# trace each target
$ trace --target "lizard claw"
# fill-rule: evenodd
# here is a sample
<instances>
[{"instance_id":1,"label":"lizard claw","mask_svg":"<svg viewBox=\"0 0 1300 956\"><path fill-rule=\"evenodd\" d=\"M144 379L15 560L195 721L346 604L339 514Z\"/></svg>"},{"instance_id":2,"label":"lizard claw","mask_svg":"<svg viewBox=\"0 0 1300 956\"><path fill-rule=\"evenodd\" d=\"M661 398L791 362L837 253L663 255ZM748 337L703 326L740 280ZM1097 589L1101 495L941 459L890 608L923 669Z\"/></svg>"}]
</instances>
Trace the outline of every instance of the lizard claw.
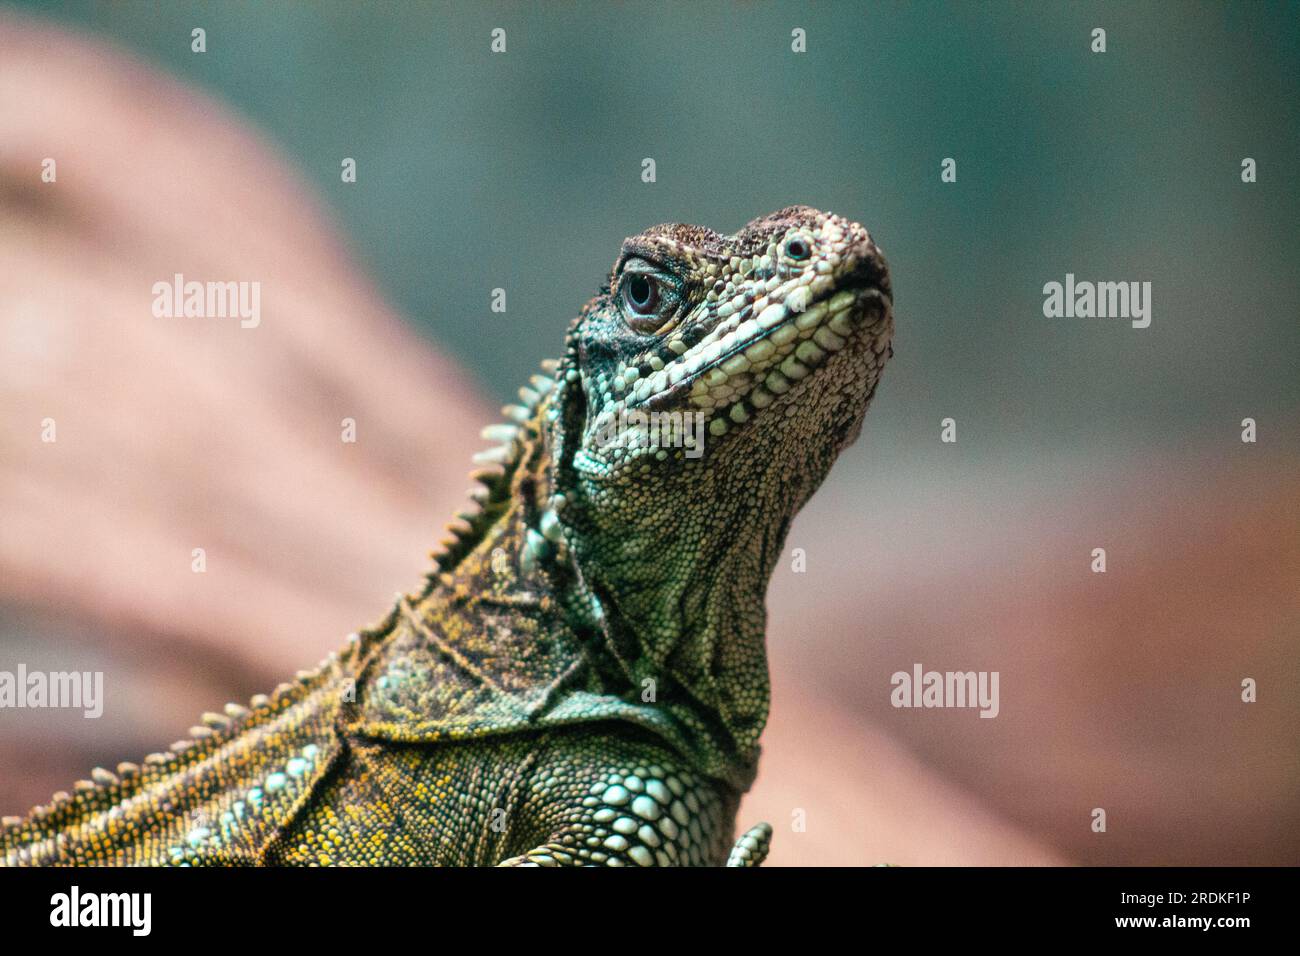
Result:
<instances>
[{"instance_id":1,"label":"lizard claw","mask_svg":"<svg viewBox=\"0 0 1300 956\"><path fill-rule=\"evenodd\" d=\"M762 822L748 829L745 834L735 842L725 865L729 867L757 867L764 861L769 851L773 832L770 824Z\"/></svg>"}]
</instances>

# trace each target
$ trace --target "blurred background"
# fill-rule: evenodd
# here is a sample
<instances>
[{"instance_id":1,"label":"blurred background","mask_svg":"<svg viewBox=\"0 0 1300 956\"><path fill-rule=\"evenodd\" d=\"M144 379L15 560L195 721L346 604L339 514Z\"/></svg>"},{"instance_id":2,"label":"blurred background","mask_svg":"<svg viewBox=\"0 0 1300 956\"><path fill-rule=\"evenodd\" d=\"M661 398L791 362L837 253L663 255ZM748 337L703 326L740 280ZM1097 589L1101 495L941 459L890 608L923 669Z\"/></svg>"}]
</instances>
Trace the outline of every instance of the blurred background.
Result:
<instances>
[{"instance_id":1,"label":"blurred background","mask_svg":"<svg viewBox=\"0 0 1300 956\"><path fill-rule=\"evenodd\" d=\"M1300 864L1300 269L1300 7L1294 4L349 4L67 3L0 4L0 669L104 670L105 716L0 709L0 813L20 813L99 765L135 759L183 735L200 712L261 692L324 655L418 581L443 524L461 503L478 431L545 357L557 355L565 326L607 273L623 237L663 220L728 230L788 203L808 203L864 222L890 258L896 295L896 349L863 433L795 524L787 546L807 552L806 573L779 565L769 596L774 697L760 773L739 820L776 825L772 864ZM262 324L152 318L152 285L174 275L261 282ZM891 708L890 674L913 667L1000 672L1001 714ZM1152 283L1153 323L1043 317L1043 284L1066 277ZM341 418L357 419L357 443L339 442ZM957 420L957 443L940 442L940 421ZM1241 702L1242 679L1258 681L1258 702ZM507 289L507 313L489 310L495 287ZM957 160L957 182L940 182L943 158ZM206 549L207 573L190 572L194 547ZM1090 571L1095 547L1107 549L1107 573ZM1258 442L1240 440L1245 417L1258 421ZM1241 182L1243 158L1256 160L1258 182ZM41 182L43 159L57 159L57 182ZM1106 29L1106 53L1091 53L1093 28ZM488 50L496 27L506 29L506 53ZM343 158L356 159L356 183L340 180ZM57 422L57 443L40 441L44 418ZM807 53L791 52L793 29L806 30ZM655 159L657 182L640 181L643 158ZM1107 809L1107 832L1091 831L1095 807Z\"/></svg>"}]
</instances>

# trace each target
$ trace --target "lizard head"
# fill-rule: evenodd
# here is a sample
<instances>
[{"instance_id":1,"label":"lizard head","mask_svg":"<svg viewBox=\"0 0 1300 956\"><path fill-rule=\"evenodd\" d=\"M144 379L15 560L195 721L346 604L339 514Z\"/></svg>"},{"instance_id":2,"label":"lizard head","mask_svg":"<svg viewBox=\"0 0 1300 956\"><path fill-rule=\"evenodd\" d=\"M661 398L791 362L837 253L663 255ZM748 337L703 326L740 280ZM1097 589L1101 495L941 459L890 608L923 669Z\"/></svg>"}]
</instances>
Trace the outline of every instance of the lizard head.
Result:
<instances>
[{"instance_id":1,"label":"lizard head","mask_svg":"<svg viewBox=\"0 0 1300 956\"><path fill-rule=\"evenodd\" d=\"M658 226L625 240L608 281L571 326L551 403L554 508L574 559L609 621L607 636L631 678L669 675L698 701L707 701L742 744L755 739L766 712L766 664L762 649L765 590L793 516L822 481L839 452L856 438L882 368L892 352L892 292L886 263L864 226L805 206L793 206L754 220L732 236L681 224Z\"/></svg>"},{"instance_id":2,"label":"lizard head","mask_svg":"<svg viewBox=\"0 0 1300 956\"><path fill-rule=\"evenodd\" d=\"M584 310L570 333L571 366L580 378L585 403L583 433L574 464L593 481L636 483L718 466L721 461L743 456L750 480L762 481L764 471L788 474L793 459L810 452L827 464L858 434L869 397L891 348L892 306L888 270L879 250L861 225L805 206L794 206L753 221L732 237L681 224L661 225L625 240L608 283Z\"/></svg>"}]
</instances>

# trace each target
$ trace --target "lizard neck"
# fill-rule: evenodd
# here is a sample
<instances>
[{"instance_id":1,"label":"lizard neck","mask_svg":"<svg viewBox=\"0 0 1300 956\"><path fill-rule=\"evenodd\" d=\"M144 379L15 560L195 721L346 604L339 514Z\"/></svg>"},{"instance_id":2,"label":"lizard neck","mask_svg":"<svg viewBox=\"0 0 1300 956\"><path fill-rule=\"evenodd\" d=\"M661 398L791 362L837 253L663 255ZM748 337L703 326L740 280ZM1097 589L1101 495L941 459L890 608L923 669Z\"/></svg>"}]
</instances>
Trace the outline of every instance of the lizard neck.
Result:
<instances>
[{"instance_id":1,"label":"lizard neck","mask_svg":"<svg viewBox=\"0 0 1300 956\"><path fill-rule=\"evenodd\" d=\"M750 768L768 711L769 685L764 640L764 591L785 532L756 522L754 514L781 514L782 508L766 507L740 485L730 489L725 473L701 472L709 487L681 489L674 508L647 509L642 500L612 498L582 475L566 451L577 444L565 423L564 383L530 407L509 412L516 424L484 432L505 441L502 450L480 459L493 469L478 476L486 488L478 511L454 526L425 592L410 599L417 618L434 623L448 641L464 649L493 647L491 636L506 630L535 644L537 660L499 661L495 666L515 669L514 677L533 684L525 669L546 683L565 672L566 687L612 698L690 730L691 746L703 748L702 764Z\"/></svg>"},{"instance_id":2,"label":"lizard neck","mask_svg":"<svg viewBox=\"0 0 1300 956\"><path fill-rule=\"evenodd\" d=\"M716 455L657 469L655 475L614 475L584 452L585 403L578 383L572 379L563 383L552 401L552 476L568 561L583 599L575 609L589 608L607 656L641 700L679 711L691 724L707 723L711 739L725 739L733 760L751 762L768 714L770 688L765 643L765 592L788 528L788 502L775 499L794 492L779 482L757 481L747 463Z\"/></svg>"},{"instance_id":3,"label":"lizard neck","mask_svg":"<svg viewBox=\"0 0 1300 956\"><path fill-rule=\"evenodd\" d=\"M545 415L552 508L558 513L564 560L574 582L569 604L570 616L598 632L601 655L629 693L645 705L671 713L676 721L702 730L700 746L711 760L752 769L769 705L769 680L765 644L765 591L788 525L786 502L757 499L779 493L778 483L755 483L742 462L696 460L629 482L603 468L583 450L589 408L579 374L580 357L572 337Z\"/></svg>"},{"instance_id":4,"label":"lizard neck","mask_svg":"<svg viewBox=\"0 0 1300 956\"><path fill-rule=\"evenodd\" d=\"M630 497L626 504L572 508L574 557L584 581L604 612L606 640L612 654L633 685L671 704L687 697L695 709L721 725L740 756L752 752L769 715L769 679L765 643L765 590L784 537L785 527L769 527L755 517L765 511L761 502L714 487L693 487L690 494L677 499L672 509L647 508L643 501ZM578 502L611 498L606 489L579 484ZM723 476L713 476L704 482L711 486Z\"/></svg>"}]
</instances>

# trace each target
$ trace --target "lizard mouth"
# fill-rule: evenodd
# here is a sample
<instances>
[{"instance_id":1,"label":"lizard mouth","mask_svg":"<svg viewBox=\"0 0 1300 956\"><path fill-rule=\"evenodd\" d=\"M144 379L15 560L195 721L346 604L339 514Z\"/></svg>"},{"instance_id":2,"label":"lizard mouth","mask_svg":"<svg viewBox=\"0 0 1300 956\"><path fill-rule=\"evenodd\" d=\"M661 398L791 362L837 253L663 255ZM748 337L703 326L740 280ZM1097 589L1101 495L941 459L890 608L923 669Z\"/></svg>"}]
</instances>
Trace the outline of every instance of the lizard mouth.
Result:
<instances>
[{"instance_id":1,"label":"lizard mouth","mask_svg":"<svg viewBox=\"0 0 1300 956\"><path fill-rule=\"evenodd\" d=\"M782 302L769 304L723 337L686 352L669 370L667 386L644 397L631 406L659 412L685 405L710 417L709 431L716 437L771 404L841 351L873 347L875 339L887 343L888 332L876 327L893 310L887 271L863 267L815 300L797 290Z\"/></svg>"}]
</instances>

